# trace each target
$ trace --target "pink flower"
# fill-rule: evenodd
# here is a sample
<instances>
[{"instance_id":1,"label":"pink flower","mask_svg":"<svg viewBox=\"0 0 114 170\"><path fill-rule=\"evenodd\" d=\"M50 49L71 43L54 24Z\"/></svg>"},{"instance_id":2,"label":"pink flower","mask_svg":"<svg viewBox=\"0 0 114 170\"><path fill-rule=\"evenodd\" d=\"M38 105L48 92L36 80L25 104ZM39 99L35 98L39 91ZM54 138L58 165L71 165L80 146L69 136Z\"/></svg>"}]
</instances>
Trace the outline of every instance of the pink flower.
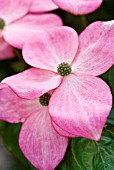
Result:
<instances>
[{"instance_id":1,"label":"pink flower","mask_svg":"<svg viewBox=\"0 0 114 170\"><path fill-rule=\"evenodd\" d=\"M61 20L57 15L53 14L36 14L38 15L28 14L31 6L31 0L7 0L0 0L0 59L6 59L11 57L14 56L12 47L10 45L20 49L22 48L26 40L32 35L36 33L40 32L45 29L49 29L48 28L60 25L62 25L62 21Z\"/></svg>"},{"instance_id":2,"label":"pink flower","mask_svg":"<svg viewBox=\"0 0 114 170\"><path fill-rule=\"evenodd\" d=\"M23 99L16 95L8 86L4 84L0 84L0 119L3 120L7 121L12 123L23 122L19 137L19 145L21 149L26 157L34 166L40 170L52 170L57 166L64 156L68 143L68 138L59 135L53 128L47 105L48 105L50 97L50 94L48 93L45 94L39 98L31 100L25 99Z\"/></svg>"},{"instance_id":3,"label":"pink flower","mask_svg":"<svg viewBox=\"0 0 114 170\"><path fill-rule=\"evenodd\" d=\"M62 9L71 13L75 15L79 15L86 14L90 13L94 11L99 7L100 7L100 6L103 1L104 0L52 0L54 3Z\"/></svg>"},{"instance_id":4,"label":"pink flower","mask_svg":"<svg viewBox=\"0 0 114 170\"><path fill-rule=\"evenodd\" d=\"M59 8L55 5L56 4L51 1L53 0L32 0L32 4L30 10L32 12L46 12Z\"/></svg>"},{"instance_id":5,"label":"pink flower","mask_svg":"<svg viewBox=\"0 0 114 170\"><path fill-rule=\"evenodd\" d=\"M23 55L26 62L35 68L27 70L22 73L12 76L3 80L3 82L7 84L20 96L24 98L32 99L37 97L52 89L56 88L50 100L49 107L49 111L53 120L55 124L71 136L78 136L87 138L95 140L99 140L105 123L110 111L112 104L112 96L109 88L105 82L96 76L97 76L107 71L113 64L114 50L113 46L114 42L114 21L107 22L96 22L87 27L80 35L79 38L76 32L72 28L66 27L61 27L55 28L50 31L45 32L41 35L34 36L31 40L26 43L23 50Z\"/></svg>"}]
</instances>

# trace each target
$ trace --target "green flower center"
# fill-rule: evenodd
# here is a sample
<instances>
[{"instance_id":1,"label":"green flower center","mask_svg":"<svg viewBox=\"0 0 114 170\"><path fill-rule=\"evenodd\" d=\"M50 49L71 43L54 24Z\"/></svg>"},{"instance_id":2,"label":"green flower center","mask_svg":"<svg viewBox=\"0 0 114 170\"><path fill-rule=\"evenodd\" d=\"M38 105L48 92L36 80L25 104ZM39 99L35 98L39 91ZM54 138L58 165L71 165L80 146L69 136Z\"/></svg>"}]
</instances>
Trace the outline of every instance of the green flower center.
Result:
<instances>
[{"instance_id":1,"label":"green flower center","mask_svg":"<svg viewBox=\"0 0 114 170\"><path fill-rule=\"evenodd\" d=\"M0 19L0 30L3 30L5 26L5 22L1 17Z\"/></svg>"},{"instance_id":2,"label":"green flower center","mask_svg":"<svg viewBox=\"0 0 114 170\"><path fill-rule=\"evenodd\" d=\"M67 62L63 62L60 64L59 65L57 68L57 72L62 76L66 76L70 74L72 70L70 64L66 63Z\"/></svg>"},{"instance_id":3,"label":"green flower center","mask_svg":"<svg viewBox=\"0 0 114 170\"><path fill-rule=\"evenodd\" d=\"M39 100L40 104L44 106L48 106L51 95L48 93L43 94L42 96L40 96Z\"/></svg>"}]
</instances>

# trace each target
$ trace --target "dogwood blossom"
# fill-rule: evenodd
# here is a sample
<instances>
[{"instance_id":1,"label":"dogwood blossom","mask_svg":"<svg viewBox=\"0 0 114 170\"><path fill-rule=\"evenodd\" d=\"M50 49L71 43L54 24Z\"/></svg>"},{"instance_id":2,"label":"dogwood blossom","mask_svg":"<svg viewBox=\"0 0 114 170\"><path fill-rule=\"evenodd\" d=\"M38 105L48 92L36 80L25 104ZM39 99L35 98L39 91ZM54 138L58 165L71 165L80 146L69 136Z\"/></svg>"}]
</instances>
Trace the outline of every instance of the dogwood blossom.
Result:
<instances>
[{"instance_id":1,"label":"dogwood blossom","mask_svg":"<svg viewBox=\"0 0 114 170\"><path fill-rule=\"evenodd\" d=\"M40 12L38 13L45 12L46 12L59 8L55 5L56 4L51 1L53 0L32 0L32 4L30 10L32 12Z\"/></svg>"},{"instance_id":2,"label":"dogwood blossom","mask_svg":"<svg viewBox=\"0 0 114 170\"><path fill-rule=\"evenodd\" d=\"M65 10L73 14L77 15L81 15L90 13L94 11L99 7L100 7L100 6L103 1L104 0L52 0L55 4L64 10Z\"/></svg>"},{"instance_id":3,"label":"dogwood blossom","mask_svg":"<svg viewBox=\"0 0 114 170\"><path fill-rule=\"evenodd\" d=\"M30 9L31 5L31 0L7 0L0 0L0 59L5 59L14 56L13 49L10 45L20 49L24 46L23 45L28 38L35 33L54 26L62 25L62 21L61 20L57 15L53 14L39 14L35 15L31 14L28 13Z\"/></svg>"},{"instance_id":4,"label":"dogwood blossom","mask_svg":"<svg viewBox=\"0 0 114 170\"><path fill-rule=\"evenodd\" d=\"M22 127L19 136L19 145L26 158L37 168L40 170L53 170L57 166L64 156L68 143L68 138L62 136L57 133L54 129L52 125L51 119L49 114L48 105L50 97L51 97L50 92L45 94L39 98L31 100L21 98L14 93L6 84L0 84L0 119L3 120L7 121L11 123L15 123L22 122Z\"/></svg>"},{"instance_id":5,"label":"dogwood blossom","mask_svg":"<svg viewBox=\"0 0 114 170\"><path fill-rule=\"evenodd\" d=\"M113 62L113 58L114 50L113 46L114 42L114 21L107 22L96 22L87 27L80 35L78 39L76 31L69 27L62 27L51 29L51 31L44 32L42 35L38 35L34 36L31 40L26 43L23 50L23 54L25 61L29 64L34 67L33 70L26 70L26 71L10 77L3 80L3 82L7 84L20 96L24 98L31 99L36 98L41 95L50 90L56 88L50 100L49 107L49 111L54 123L64 131L66 131L69 136L78 136L87 138L95 140L99 140L105 123L108 115L109 115L112 104L112 96L109 88L106 83L102 80L100 78L96 77L105 72L112 66Z\"/></svg>"}]
</instances>

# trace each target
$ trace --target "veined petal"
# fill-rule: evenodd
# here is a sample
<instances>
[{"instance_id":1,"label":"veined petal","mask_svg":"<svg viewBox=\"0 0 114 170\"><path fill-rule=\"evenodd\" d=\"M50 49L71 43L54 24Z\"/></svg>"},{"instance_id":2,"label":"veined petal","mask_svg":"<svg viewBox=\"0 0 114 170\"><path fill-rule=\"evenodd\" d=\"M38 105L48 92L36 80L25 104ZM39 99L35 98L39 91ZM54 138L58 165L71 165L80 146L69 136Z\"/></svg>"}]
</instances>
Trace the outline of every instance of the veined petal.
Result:
<instances>
[{"instance_id":1,"label":"veined petal","mask_svg":"<svg viewBox=\"0 0 114 170\"><path fill-rule=\"evenodd\" d=\"M23 122L29 115L40 108L39 104L38 106L38 102L35 98L35 100L29 100L23 99L16 95L12 90L12 89L5 84L2 84L1 82L0 87L0 120L3 120L13 123Z\"/></svg>"},{"instance_id":2,"label":"veined petal","mask_svg":"<svg viewBox=\"0 0 114 170\"><path fill-rule=\"evenodd\" d=\"M34 35L35 36L44 30L46 30L53 27L57 26L61 26L62 25L62 21L59 16L58 16L54 14L35 14L37 15L28 14L19 20L7 26L4 31L4 37L8 43L17 48L23 49L22 48L23 46L28 39L29 38Z\"/></svg>"},{"instance_id":3,"label":"veined petal","mask_svg":"<svg viewBox=\"0 0 114 170\"><path fill-rule=\"evenodd\" d=\"M18 19L25 15L29 10L31 4L31 0L14 0L16 1L12 0L0 0L0 18L3 18L7 24L12 22L13 21Z\"/></svg>"},{"instance_id":4,"label":"veined petal","mask_svg":"<svg viewBox=\"0 0 114 170\"><path fill-rule=\"evenodd\" d=\"M51 31L44 32L33 37L25 45L23 51L23 55L26 62L34 67L39 68L51 70L57 72L57 66L62 62L68 62L70 65L73 60L77 50L78 46L78 38L77 34L72 28L68 27L56 27L56 28L49 30Z\"/></svg>"},{"instance_id":5,"label":"veined petal","mask_svg":"<svg viewBox=\"0 0 114 170\"><path fill-rule=\"evenodd\" d=\"M51 1L53 0L33 0L33 2L30 9L31 12L46 12L59 8Z\"/></svg>"},{"instance_id":6,"label":"veined petal","mask_svg":"<svg viewBox=\"0 0 114 170\"><path fill-rule=\"evenodd\" d=\"M99 140L105 123L108 116L109 115L112 104L112 96L109 88L104 81L103 81L99 78L91 76L83 75L75 75L71 74L71 75L63 79L63 80L60 86L56 89L51 98L49 104L49 111L54 122L60 127L64 130L74 135L87 138L94 140Z\"/></svg>"},{"instance_id":7,"label":"veined petal","mask_svg":"<svg viewBox=\"0 0 114 170\"><path fill-rule=\"evenodd\" d=\"M82 73L97 76L105 72L112 66L114 57L114 50L113 46L114 42L114 19L113 21L103 22L96 22L87 27L81 34L79 37L79 47L76 59L75 58L73 65L75 74L76 73Z\"/></svg>"},{"instance_id":8,"label":"veined petal","mask_svg":"<svg viewBox=\"0 0 114 170\"><path fill-rule=\"evenodd\" d=\"M0 37L0 60L2 60L9 59L14 57L14 51L13 47L8 44L3 38L4 37Z\"/></svg>"},{"instance_id":9,"label":"veined petal","mask_svg":"<svg viewBox=\"0 0 114 170\"><path fill-rule=\"evenodd\" d=\"M41 110L40 110L29 117L24 123L21 130L19 138L19 144L22 151L28 160L37 168L43 170L52 170L57 166L64 156L68 143L68 138L61 136L55 131L51 123L50 114L49 116L48 108L46 107L42 107Z\"/></svg>"},{"instance_id":10,"label":"veined petal","mask_svg":"<svg viewBox=\"0 0 114 170\"><path fill-rule=\"evenodd\" d=\"M54 124L56 123L52 121L53 126L54 128L60 135L68 137L79 137L74 135L73 135L62 129L56 124Z\"/></svg>"},{"instance_id":11,"label":"veined petal","mask_svg":"<svg viewBox=\"0 0 114 170\"><path fill-rule=\"evenodd\" d=\"M46 92L55 88L60 84L62 78L58 75L55 73L49 71L43 70L32 68L18 74L4 79L2 82L8 84L15 92L17 94L21 97L29 99L32 99L37 98L42 95Z\"/></svg>"},{"instance_id":12,"label":"veined petal","mask_svg":"<svg viewBox=\"0 0 114 170\"><path fill-rule=\"evenodd\" d=\"M54 3L64 10L65 10L75 15L79 15L86 14L90 13L94 11L100 6L103 1L104 0L52 0Z\"/></svg>"}]
</instances>

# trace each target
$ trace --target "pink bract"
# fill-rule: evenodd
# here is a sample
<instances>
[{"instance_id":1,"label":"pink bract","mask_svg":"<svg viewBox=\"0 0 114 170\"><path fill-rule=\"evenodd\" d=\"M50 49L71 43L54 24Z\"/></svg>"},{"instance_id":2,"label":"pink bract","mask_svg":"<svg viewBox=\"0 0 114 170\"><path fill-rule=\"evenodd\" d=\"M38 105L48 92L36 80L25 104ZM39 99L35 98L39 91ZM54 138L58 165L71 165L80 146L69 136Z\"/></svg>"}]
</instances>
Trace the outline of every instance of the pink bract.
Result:
<instances>
[{"instance_id":1,"label":"pink bract","mask_svg":"<svg viewBox=\"0 0 114 170\"><path fill-rule=\"evenodd\" d=\"M37 168L40 170L53 170L60 162L63 158L66 151L66 149L68 145L68 138L62 136L57 133L53 127L52 124L51 118L47 106L42 106L39 101L39 98L31 100L25 99L23 99L18 96L5 84L0 84L0 106L1 104L0 111L0 120L4 120L13 123L23 122L19 137L19 145L26 158Z\"/></svg>"},{"instance_id":2,"label":"pink bract","mask_svg":"<svg viewBox=\"0 0 114 170\"><path fill-rule=\"evenodd\" d=\"M75 15L81 15L90 13L94 11L98 8L99 8L101 4L103 1L104 0L51 0L62 9L71 13Z\"/></svg>"},{"instance_id":3,"label":"pink bract","mask_svg":"<svg viewBox=\"0 0 114 170\"><path fill-rule=\"evenodd\" d=\"M32 12L37 12L41 13L42 12L46 12L57 9L58 8L57 5L54 5L56 4L51 1L53 0L32 0L32 4L30 10Z\"/></svg>"},{"instance_id":4,"label":"pink bract","mask_svg":"<svg viewBox=\"0 0 114 170\"><path fill-rule=\"evenodd\" d=\"M4 21L4 25L2 29L0 25L0 42L1 46L0 51L0 59L6 59L14 56L13 49L10 45L17 48L22 49L23 46L29 37L42 31L43 30L51 28L60 25L58 26L62 25L62 21L61 21L60 17L54 14L29 14L29 11L32 3L31 0L15 0L17 1L9 0L3 0L5 1L0 0L0 24L2 19Z\"/></svg>"},{"instance_id":5,"label":"pink bract","mask_svg":"<svg viewBox=\"0 0 114 170\"><path fill-rule=\"evenodd\" d=\"M14 57L14 50L12 46L11 46L6 42L2 36L0 36L0 60L9 59Z\"/></svg>"},{"instance_id":6,"label":"pink bract","mask_svg":"<svg viewBox=\"0 0 114 170\"><path fill-rule=\"evenodd\" d=\"M99 78L94 76L102 74L108 70L112 66L113 62L113 58L114 50L113 46L114 42L114 21L107 22L96 22L87 27L80 35L79 38L76 32L72 28L66 27L59 27L43 33L42 35L37 35L25 44L23 51L23 55L26 62L35 68L33 67L34 73L30 70L8 78L4 79L3 82L7 84L20 96L29 99L33 99L40 96L46 92L52 89L56 88L50 100L49 107L49 111L52 118L55 124L62 129L59 134L62 134L62 130L66 132L66 135L73 136L78 136L88 138L94 140L99 140L105 123L110 111L112 104L112 96L109 88L105 82ZM63 62L67 62L71 67L72 71L66 76L61 76L57 71L57 66ZM47 71L47 77L45 76ZM59 131L57 127L58 133Z\"/></svg>"}]
</instances>

